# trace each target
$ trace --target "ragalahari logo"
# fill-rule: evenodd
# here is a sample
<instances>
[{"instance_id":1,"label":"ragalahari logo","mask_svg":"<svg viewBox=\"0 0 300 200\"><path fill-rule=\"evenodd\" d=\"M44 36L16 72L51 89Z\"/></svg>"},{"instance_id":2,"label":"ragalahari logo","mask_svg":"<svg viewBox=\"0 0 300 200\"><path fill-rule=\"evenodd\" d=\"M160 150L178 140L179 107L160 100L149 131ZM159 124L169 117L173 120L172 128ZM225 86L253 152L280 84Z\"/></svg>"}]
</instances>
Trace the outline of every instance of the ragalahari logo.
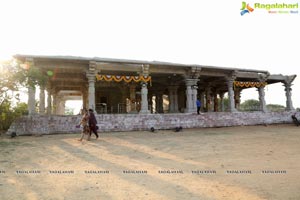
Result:
<instances>
[{"instance_id":1,"label":"ragalahari logo","mask_svg":"<svg viewBox=\"0 0 300 200\"><path fill-rule=\"evenodd\" d=\"M242 15L240 16L242 16L247 13L252 12L255 10L249 6L250 5L245 2L242 2L242 6L240 14Z\"/></svg>"}]
</instances>

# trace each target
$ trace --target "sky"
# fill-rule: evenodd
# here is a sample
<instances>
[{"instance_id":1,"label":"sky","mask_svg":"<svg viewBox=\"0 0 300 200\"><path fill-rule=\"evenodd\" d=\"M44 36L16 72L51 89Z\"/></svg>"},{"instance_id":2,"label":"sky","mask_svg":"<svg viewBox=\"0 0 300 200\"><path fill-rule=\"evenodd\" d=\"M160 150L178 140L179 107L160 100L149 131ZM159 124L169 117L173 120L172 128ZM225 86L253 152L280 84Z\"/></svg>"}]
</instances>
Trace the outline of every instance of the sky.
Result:
<instances>
[{"instance_id":1,"label":"sky","mask_svg":"<svg viewBox=\"0 0 300 200\"><path fill-rule=\"evenodd\" d=\"M246 2L255 10L241 16L242 1L234 1L211 0L207 1L191 0L104 0L0 0L0 60L10 59L15 54L74 56L129 59L172 62L177 63L266 70L272 74L297 75L292 88L292 97L294 108L300 107L300 77L300 58L299 53L300 39L299 35L300 9L291 9L298 12L294 14L270 13L265 9L260 9L254 6L257 2L262 4L283 3L287 4L296 3L300 5L300 1L287 0L283 1L256 1L252 0ZM278 104L285 105L286 100L284 88L280 82L276 84L267 86L265 96L267 104ZM258 92L253 89L248 89L242 91L242 101L249 99L258 99ZM281 9L270 9L277 12Z\"/></svg>"}]
</instances>

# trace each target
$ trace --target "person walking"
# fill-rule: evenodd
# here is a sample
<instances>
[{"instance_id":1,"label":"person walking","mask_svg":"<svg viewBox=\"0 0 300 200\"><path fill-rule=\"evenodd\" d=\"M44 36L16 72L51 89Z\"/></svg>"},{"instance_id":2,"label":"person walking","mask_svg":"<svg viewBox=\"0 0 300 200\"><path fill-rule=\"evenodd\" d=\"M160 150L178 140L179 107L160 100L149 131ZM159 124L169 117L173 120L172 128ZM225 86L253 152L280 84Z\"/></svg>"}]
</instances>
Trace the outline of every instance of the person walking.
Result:
<instances>
[{"instance_id":1,"label":"person walking","mask_svg":"<svg viewBox=\"0 0 300 200\"><path fill-rule=\"evenodd\" d=\"M99 135L98 137L97 128L97 122L96 118L92 109L89 109L89 123L88 121L90 130L89 135L90 138L91 136L91 135L93 132L96 136L96 139L98 139Z\"/></svg>"},{"instance_id":2,"label":"person walking","mask_svg":"<svg viewBox=\"0 0 300 200\"><path fill-rule=\"evenodd\" d=\"M90 132L89 125L88 123L89 119L88 111L86 109L82 109L82 116L79 126L81 125L82 126L82 130L81 137L79 140L80 141L82 141L85 135L89 136L88 137L87 141L88 140L89 140L90 135L89 137Z\"/></svg>"},{"instance_id":3,"label":"person walking","mask_svg":"<svg viewBox=\"0 0 300 200\"><path fill-rule=\"evenodd\" d=\"M200 114L201 102L198 98L196 102L197 110L197 114L199 115Z\"/></svg>"}]
</instances>

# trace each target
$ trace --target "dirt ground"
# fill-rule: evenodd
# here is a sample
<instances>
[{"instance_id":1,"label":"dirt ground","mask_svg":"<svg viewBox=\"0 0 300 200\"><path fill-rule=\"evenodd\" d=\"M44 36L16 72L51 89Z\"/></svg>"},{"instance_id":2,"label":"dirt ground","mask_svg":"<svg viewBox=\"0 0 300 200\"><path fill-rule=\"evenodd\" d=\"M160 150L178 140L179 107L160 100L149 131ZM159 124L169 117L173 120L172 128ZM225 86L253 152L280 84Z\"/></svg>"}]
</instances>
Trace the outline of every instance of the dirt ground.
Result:
<instances>
[{"instance_id":1,"label":"dirt ground","mask_svg":"<svg viewBox=\"0 0 300 200\"><path fill-rule=\"evenodd\" d=\"M274 125L270 126L252 126L220 128L186 129L180 132L168 130L152 132L130 132L102 133L97 141L93 135L91 142L78 142L79 134L50 135L38 137L34 136L17 137L12 139L2 135L0 141L0 189L1 199L26 199L30 200L41 199L124 199L128 200L137 199L187 199L191 200L222 199L234 200L238 199L257 200L266 199L291 200L300 198L300 128L292 125Z\"/></svg>"}]
</instances>

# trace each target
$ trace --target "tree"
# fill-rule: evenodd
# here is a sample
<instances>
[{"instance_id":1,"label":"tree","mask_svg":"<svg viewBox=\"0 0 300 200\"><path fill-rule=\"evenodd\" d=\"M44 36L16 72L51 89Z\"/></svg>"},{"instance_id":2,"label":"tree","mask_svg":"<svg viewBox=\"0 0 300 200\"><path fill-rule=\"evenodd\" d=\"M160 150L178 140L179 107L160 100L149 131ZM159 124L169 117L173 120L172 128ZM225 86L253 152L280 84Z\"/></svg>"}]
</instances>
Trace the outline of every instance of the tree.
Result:
<instances>
[{"instance_id":1,"label":"tree","mask_svg":"<svg viewBox=\"0 0 300 200\"><path fill-rule=\"evenodd\" d=\"M268 104L267 107L268 110L274 112L278 112L286 110L285 109L285 107L281 105L275 104Z\"/></svg>"},{"instance_id":2,"label":"tree","mask_svg":"<svg viewBox=\"0 0 300 200\"><path fill-rule=\"evenodd\" d=\"M47 75L46 75L36 67L28 65L25 67L13 60L8 60L10 61L5 61L0 63L0 130L7 130L11 124L16 118L28 113L27 110L27 103L20 103L19 95L19 89L22 87L29 87L27 86L35 87L35 85L45 85L48 79ZM13 102L18 102L15 107Z\"/></svg>"},{"instance_id":3,"label":"tree","mask_svg":"<svg viewBox=\"0 0 300 200\"><path fill-rule=\"evenodd\" d=\"M13 77L17 84L18 83L20 85L25 87L29 87L30 86L34 88L36 85L45 86L47 82L49 77L46 72L43 71L32 64L28 63L22 64L24 63L15 62L15 73Z\"/></svg>"},{"instance_id":4,"label":"tree","mask_svg":"<svg viewBox=\"0 0 300 200\"><path fill-rule=\"evenodd\" d=\"M65 114L68 115L74 115L74 109L72 108L66 107L65 110Z\"/></svg>"},{"instance_id":5,"label":"tree","mask_svg":"<svg viewBox=\"0 0 300 200\"><path fill-rule=\"evenodd\" d=\"M251 100L247 100L240 104L240 110L243 111L259 111L260 109L260 103L259 101L254 99L249 99Z\"/></svg>"}]
</instances>

